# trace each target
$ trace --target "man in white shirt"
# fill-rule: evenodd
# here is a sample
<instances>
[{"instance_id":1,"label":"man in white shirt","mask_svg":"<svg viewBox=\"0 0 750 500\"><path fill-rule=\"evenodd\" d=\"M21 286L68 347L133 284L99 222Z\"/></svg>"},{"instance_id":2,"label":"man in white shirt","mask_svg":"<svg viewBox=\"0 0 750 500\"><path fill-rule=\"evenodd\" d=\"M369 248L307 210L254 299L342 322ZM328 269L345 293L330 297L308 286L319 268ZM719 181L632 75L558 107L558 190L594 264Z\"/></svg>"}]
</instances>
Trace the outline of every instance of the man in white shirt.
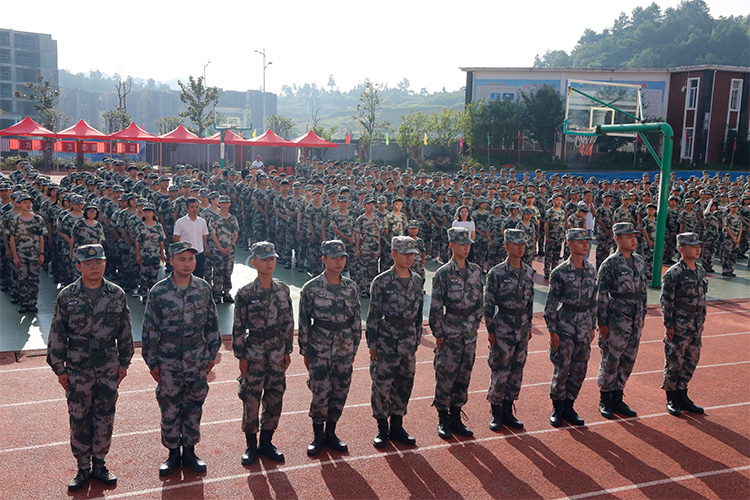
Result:
<instances>
[{"instance_id":1,"label":"man in white shirt","mask_svg":"<svg viewBox=\"0 0 750 500\"><path fill-rule=\"evenodd\" d=\"M256 169L262 170L264 164L261 159L261 155L257 155L255 161L252 162L251 167L258 168Z\"/></svg>"},{"instance_id":2,"label":"man in white shirt","mask_svg":"<svg viewBox=\"0 0 750 500\"><path fill-rule=\"evenodd\" d=\"M174 242L186 241L191 243L192 247L198 251L196 258L196 267L193 274L198 277L203 278L205 270L205 255L204 250L210 252L207 245L208 230L206 221L198 215L200 209L200 205L198 199L191 197L186 200L187 215L177 220L174 227Z\"/></svg>"}]
</instances>

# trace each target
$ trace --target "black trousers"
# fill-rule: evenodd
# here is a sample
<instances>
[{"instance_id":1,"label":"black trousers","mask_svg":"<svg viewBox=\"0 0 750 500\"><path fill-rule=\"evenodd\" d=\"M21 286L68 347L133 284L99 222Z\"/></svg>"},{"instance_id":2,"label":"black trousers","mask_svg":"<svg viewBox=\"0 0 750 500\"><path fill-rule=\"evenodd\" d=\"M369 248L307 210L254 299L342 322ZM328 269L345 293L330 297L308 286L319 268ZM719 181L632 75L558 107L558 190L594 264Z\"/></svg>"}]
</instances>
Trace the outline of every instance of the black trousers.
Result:
<instances>
[{"instance_id":1,"label":"black trousers","mask_svg":"<svg viewBox=\"0 0 750 500\"><path fill-rule=\"evenodd\" d=\"M193 274L198 277L203 278L205 273L205 264L206 258L204 252L196 254L196 267Z\"/></svg>"}]
</instances>

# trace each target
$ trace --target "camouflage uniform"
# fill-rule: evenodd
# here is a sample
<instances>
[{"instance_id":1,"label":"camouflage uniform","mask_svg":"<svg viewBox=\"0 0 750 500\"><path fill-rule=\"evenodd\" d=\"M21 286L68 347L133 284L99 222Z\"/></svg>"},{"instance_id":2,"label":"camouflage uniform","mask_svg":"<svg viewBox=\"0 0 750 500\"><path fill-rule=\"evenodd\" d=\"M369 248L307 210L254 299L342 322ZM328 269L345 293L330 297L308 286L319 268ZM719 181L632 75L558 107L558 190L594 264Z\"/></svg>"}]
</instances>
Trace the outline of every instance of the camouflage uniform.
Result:
<instances>
[{"instance_id":1,"label":"camouflage uniform","mask_svg":"<svg viewBox=\"0 0 750 500\"><path fill-rule=\"evenodd\" d=\"M164 446L170 449L175 449L181 446L193 446L200 441L200 423L203 404L208 393L207 372L208 364L214 359L221 345L221 338L218 325L218 317L210 286L200 278L193 276L187 290L180 290L175 285L171 274L150 290L142 328L142 355L150 370L159 369L159 378L155 393L161 410L161 439ZM175 244L171 244L171 253L175 256Z\"/></svg>"},{"instance_id":2,"label":"camouflage uniform","mask_svg":"<svg viewBox=\"0 0 750 500\"><path fill-rule=\"evenodd\" d=\"M222 248L232 247L228 255L223 255L214 242L213 257L214 270L213 283L213 292L215 297L228 295L232 288L232 284L231 279L234 265L235 253L235 237L239 232L239 223L234 215L229 214L225 217L218 214L208 222L209 230L209 239L213 241L212 234L218 239Z\"/></svg>"},{"instance_id":3,"label":"camouflage uniform","mask_svg":"<svg viewBox=\"0 0 750 500\"><path fill-rule=\"evenodd\" d=\"M381 260L380 267L381 271L389 268L394 263L390 254L391 243L392 237L407 235L408 219L404 213L397 215L391 211L385 218L384 223L384 227L387 231L387 235L385 235L385 247L381 249Z\"/></svg>"},{"instance_id":4,"label":"camouflage uniform","mask_svg":"<svg viewBox=\"0 0 750 500\"><path fill-rule=\"evenodd\" d=\"M417 249L417 253L411 266L410 267L411 271L419 275L424 283L425 279L425 271L422 258L426 252L424 239L417 237L414 240L415 249Z\"/></svg>"},{"instance_id":5,"label":"camouflage uniform","mask_svg":"<svg viewBox=\"0 0 750 500\"><path fill-rule=\"evenodd\" d=\"M150 226L145 224L138 226L134 239L138 242L141 257L139 285L142 290L146 291L150 290L157 281L162 256L161 245L165 243L166 237L163 229L159 221Z\"/></svg>"},{"instance_id":6,"label":"camouflage uniform","mask_svg":"<svg viewBox=\"0 0 750 500\"><path fill-rule=\"evenodd\" d=\"M66 394L70 419L71 447L80 469L88 469L92 457L97 465L102 465L109 450L114 422L115 406L118 396L118 369L127 369L134 354L130 313L123 290L111 282L104 280L95 303L91 303L80 279L62 290L56 299L49 334L47 361L56 375L68 374L68 390Z\"/></svg>"},{"instance_id":7,"label":"camouflage uniform","mask_svg":"<svg viewBox=\"0 0 750 500\"><path fill-rule=\"evenodd\" d=\"M20 264L19 268L14 266L16 281L16 296L22 309L26 309L36 305L39 293L39 278L41 266L39 262L40 250L40 237L44 237L47 233L47 228L41 216L32 213L29 221L20 216L15 217L10 221L9 236L14 238L16 251Z\"/></svg>"},{"instance_id":8,"label":"camouflage uniform","mask_svg":"<svg viewBox=\"0 0 750 500\"><path fill-rule=\"evenodd\" d=\"M317 275L322 271L323 265L321 259L321 235L325 221L325 205L316 208L312 203L305 208L305 217L309 223L305 229L309 240L308 253L308 266L307 271L313 275ZM310 232L309 225L312 225L312 232Z\"/></svg>"},{"instance_id":9,"label":"camouflage uniform","mask_svg":"<svg viewBox=\"0 0 750 500\"><path fill-rule=\"evenodd\" d=\"M522 262L520 269L513 268L507 259L500 264L492 268L487 275L487 283L484 296L484 319L489 334L495 336L495 347L490 349L488 364L491 369L490 383L487 398L491 405L502 405L504 401L517 401L520 392L527 351L533 313L533 300L534 296L533 269Z\"/></svg>"},{"instance_id":10,"label":"camouflage uniform","mask_svg":"<svg viewBox=\"0 0 750 500\"><path fill-rule=\"evenodd\" d=\"M649 246L644 237L643 242L643 250L644 248L643 256L646 263L646 277L649 281L652 279L653 269L654 248ZM650 219L647 217L642 219L642 230L646 231L651 242L655 242L656 232L656 219Z\"/></svg>"},{"instance_id":11,"label":"camouflage uniform","mask_svg":"<svg viewBox=\"0 0 750 500\"><path fill-rule=\"evenodd\" d=\"M309 414L315 424L330 421L336 422L340 417L347 399L353 370L352 364L361 339L361 308L358 296L357 285L351 280L341 275L341 285L329 285L324 272L306 283L300 292L298 341L301 354L309 359L309 373L307 384L313 394ZM336 239L327 243L336 243Z\"/></svg>"},{"instance_id":12,"label":"camouflage uniform","mask_svg":"<svg viewBox=\"0 0 750 500\"><path fill-rule=\"evenodd\" d=\"M674 257L676 250L676 235L680 232L679 219L680 214L679 210L668 208L667 210L666 225L666 231L664 245L664 252L663 257L665 261L669 261Z\"/></svg>"},{"instance_id":13,"label":"camouflage uniform","mask_svg":"<svg viewBox=\"0 0 750 500\"><path fill-rule=\"evenodd\" d=\"M412 272L407 284L402 284L393 267L379 275L373 280L371 288L371 301L367 319L366 330L367 346L375 352L375 359L370 361L370 374L372 379L371 400L373 417L377 419L385 419L393 415L405 415L413 387L416 364L416 351L420 343L422 334L423 280L418 274Z\"/></svg>"},{"instance_id":14,"label":"camouflage uniform","mask_svg":"<svg viewBox=\"0 0 750 500\"><path fill-rule=\"evenodd\" d=\"M368 292L372 281L378 273L378 257L380 233L380 222L377 217L368 218L363 214L358 217L354 224L354 232L359 234L360 238L359 248L360 252L360 256L350 268L353 272L352 277L357 284L361 295Z\"/></svg>"},{"instance_id":15,"label":"camouflage uniform","mask_svg":"<svg viewBox=\"0 0 750 500\"><path fill-rule=\"evenodd\" d=\"M725 274L733 273L738 253L739 246L730 237L727 230L731 230L735 237L739 234L742 227L742 222L740 216L727 213L724 222L725 231L724 238L721 245L721 253L722 273Z\"/></svg>"},{"instance_id":16,"label":"camouflage uniform","mask_svg":"<svg viewBox=\"0 0 750 500\"><path fill-rule=\"evenodd\" d=\"M548 226L548 234L549 238L545 245L544 273L547 277L552 269L556 268L559 263L562 246L564 242L564 212L562 208L558 210L551 206L546 212L545 217L545 221Z\"/></svg>"},{"instance_id":17,"label":"camouflage uniform","mask_svg":"<svg viewBox=\"0 0 750 500\"><path fill-rule=\"evenodd\" d=\"M242 430L246 433L257 433L260 428L273 431L277 428L282 409L282 401L286 386L285 369L285 355L291 354L293 347L294 322L289 287L284 283L274 279L270 289L263 289L258 279L242 287L237 293L234 310L233 339L232 344L235 358L247 360L248 368L244 377L240 379L238 395L243 402ZM263 403L263 410L260 427L258 418L261 399Z\"/></svg>"},{"instance_id":18,"label":"camouflage uniform","mask_svg":"<svg viewBox=\"0 0 750 500\"><path fill-rule=\"evenodd\" d=\"M473 261L479 265L484 271L486 263L488 265L487 270L490 267L487 261L489 245L489 238L485 235L489 229L488 223L490 214L486 211L483 213L476 210L472 214L472 219L475 223L476 233L476 241L472 247L473 253ZM481 201L487 202L486 198Z\"/></svg>"},{"instance_id":19,"label":"camouflage uniform","mask_svg":"<svg viewBox=\"0 0 750 500\"><path fill-rule=\"evenodd\" d=\"M717 249L721 232L721 223L715 212L704 215L704 229L701 237L703 241L701 255L701 260L704 270L708 272L713 272L713 259Z\"/></svg>"},{"instance_id":20,"label":"camouflage uniform","mask_svg":"<svg viewBox=\"0 0 750 500\"><path fill-rule=\"evenodd\" d=\"M292 242L295 237L296 231L290 234L289 231L289 220L285 220L278 216L276 216L276 225L275 238L276 250L280 256L279 262L283 264L291 262ZM284 196L279 195L274 198L271 210L276 214L277 209L282 216L289 218L292 207L291 195ZM294 222L296 223L296 216Z\"/></svg>"},{"instance_id":21,"label":"camouflage uniform","mask_svg":"<svg viewBox=\"0 0 750 500\"><path fill-rule=\"evenodd\" d=\"M494 214L489 217L488 222L489 229L492 240L492 244L489 246L488 253L488 266L493 267L505 259L506 253L504 246L503 227L505 223L505 218L502 216L495 216Z\"/></svg>"},{"instance_id":22,"label":"camouflage uniform","mask_svg":"<svg viewBox=\"0 0 750 500\"><path fill-rule=\"evenodd\" d=\"M613 237L611 232L611 228L614 222L612 207L607 208L603 205L597 208L596 221L597 236L596 261L596 270L600 267L602 262L610 255L613 242Z\"/></svg>"},{"instance_id":23,"label":"camouflage uniform","mask_svg":"<svg viewBox=\"0 0 750 500\"><path fill-rule=\"evenodd\" d=\"M634 365L639 345L643 323L646 313L647 285L645 259L634 251L631 255L633 268L618 250L604 261L599 269L598 280L597 313L599 327L609 327L609 333L606 340L599 338L599 345L602 357L597 382L601 392L622 391Z\"/></svg>"},{"instance_id":24,"label":"camouflage uniform","mask_svg":"<svg viewBox=\"0 0 750 500\"><path fill-rule=\"evenodd\" d=\"M267 203L268 205L268 210L270 215L271 207L269 189L264 189L256 188L253 193L252 224L252 231L251 242L254 243L259 241L263 241L267 239L267 228L270 223L269 217L255 207L256 202L261 209L265 209Z\"/></svg>"}]
</instances>

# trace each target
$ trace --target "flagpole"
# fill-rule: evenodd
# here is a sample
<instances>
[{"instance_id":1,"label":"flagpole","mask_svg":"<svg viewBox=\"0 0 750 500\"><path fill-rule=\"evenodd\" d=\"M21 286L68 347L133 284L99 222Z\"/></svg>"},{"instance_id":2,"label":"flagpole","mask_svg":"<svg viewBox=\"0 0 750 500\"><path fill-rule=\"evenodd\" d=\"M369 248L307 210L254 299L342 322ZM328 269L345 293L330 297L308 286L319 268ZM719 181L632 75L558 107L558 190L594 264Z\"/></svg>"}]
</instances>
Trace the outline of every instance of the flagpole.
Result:
<instances>
[{"instance_id":1,"label":"flagpole","mask_svg":"<svg viewBox=\"0 0 750 500\"><path fill-rule=\"evenodd\" d=\"M733 169L733 163L737 146L737 140L736 136L735 136L733 144L733 150L730 165L730 170Z\"/></svg>"}]
</instances>

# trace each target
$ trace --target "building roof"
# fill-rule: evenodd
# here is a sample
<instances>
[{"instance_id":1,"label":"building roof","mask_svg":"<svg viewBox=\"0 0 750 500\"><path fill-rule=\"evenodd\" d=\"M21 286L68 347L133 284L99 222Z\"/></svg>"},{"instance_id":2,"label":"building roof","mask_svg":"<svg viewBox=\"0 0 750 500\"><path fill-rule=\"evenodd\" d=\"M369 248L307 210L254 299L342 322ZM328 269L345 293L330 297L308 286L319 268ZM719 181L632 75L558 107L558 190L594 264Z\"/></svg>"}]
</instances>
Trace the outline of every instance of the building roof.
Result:
<instances>
[{"instance_id":1,"label":"building roof","mask_svg":"<svg viewBox=\"0 0 750 500\"><path fill-rule=\"evenodd\" d=\"M460 67L459 69L466 72L473 72L482 71L486 72L493 71L536 72L562 72L585 73L613 73L617 72L630 73L661 73L665 72L674 73L680 72L714 70L742 72L750 72L750 67L743 66L715 65L706 64L702 65L667 68L586 68L564 67Z\"/></svg>"}]
</instances>

